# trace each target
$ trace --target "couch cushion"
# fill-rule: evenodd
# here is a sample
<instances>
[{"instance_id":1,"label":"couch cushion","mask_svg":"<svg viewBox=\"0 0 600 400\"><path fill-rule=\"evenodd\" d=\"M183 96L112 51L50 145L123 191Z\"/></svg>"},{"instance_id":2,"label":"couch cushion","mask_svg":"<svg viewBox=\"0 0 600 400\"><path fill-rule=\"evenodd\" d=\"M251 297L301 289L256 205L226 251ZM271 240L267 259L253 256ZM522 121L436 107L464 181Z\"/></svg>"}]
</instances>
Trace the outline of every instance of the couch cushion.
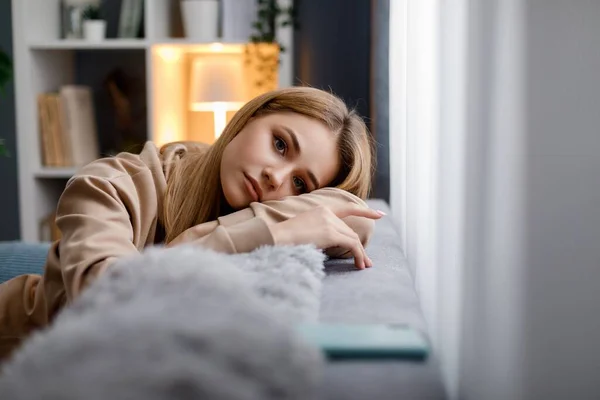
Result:
<instances>
[{"instance_id":1,"label":"couch cushion","mask_svg":"<svg viewBox=\"0 0 600 400\"><path fill-rule=\"evenodd\" d=\"M0 283L19 275L33 273L42 274L50 244L48 243L35 243L37 244L18 242L0 242Z\"/></svg>"},{"instance_id":2,"label":"couch cushion","mask_svg":"<svg viewBox=\"0 0 600 400\"><path fill-rule=\"evenodd\" d=\"M370 207L387 212L388 216L384 217L376 222L374 234L366 250L373 263L373 268L362 270L355 270L352 260L327 260L326 265L326 276L323 286L320 320L326 322L378 323L407 324L427 334L426 324L421 309L413 278L403 253L397 227L387 204L380 200L368 200ZM329 363L325 370L320 399L325 400L343 399L347 400L372 399L382 400L393 399L416 399L441 400L446 398L438 363L434 352L424 363L407 360L388 360L379 362L359 361L339 361Z\"/></svg>"},{"instance_id":3,"label":"couch cushion","mask_svg":"<svg viewBox=\"0 0 600 400\"><path fill-rule=\"evenodd\" d=\"M426 331L426 327L415 288L413 277L404 256L397 227L387 204L380 200L368 200L369 205L373 208L381 210L389 214L376 222L374 233L366 249L368 255L373 261L374 267L357 271L351 259L333 259L326 262L326 277L324 281L320 319L326 322L381 323L407 324L422 331Z\"/></svg>"}]
</instances>

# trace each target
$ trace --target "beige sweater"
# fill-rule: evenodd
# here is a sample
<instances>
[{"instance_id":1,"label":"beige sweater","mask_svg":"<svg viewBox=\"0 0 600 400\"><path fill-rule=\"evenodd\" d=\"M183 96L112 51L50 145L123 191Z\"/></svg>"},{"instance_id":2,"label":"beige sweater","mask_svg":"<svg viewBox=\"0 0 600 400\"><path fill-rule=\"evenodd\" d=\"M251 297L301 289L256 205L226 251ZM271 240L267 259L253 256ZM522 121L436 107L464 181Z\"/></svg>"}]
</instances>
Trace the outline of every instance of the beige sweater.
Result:
<instances>
[{"instance_id":1,"label":"beige sweater","mask_svg":"<svg viewBox=\"0 0 600 400\"><path fill-rule=\"evenodd\" d=\"M159 151L153 143L147 143L140 154L122 153L114 157L98 160L81 169L69 182L59 201L56 222L62 234L61 240L53 244L48 255L44 275L22 275L0 285L0 362L32 331L46 326L63 306L76 298L89 282L108 268L116 259L141 252L145 247L162 242L162 204L170 169L186 152L206 150L206 146L192 143L175 143ZM262 245L274 245L269 226L319 205L335 205L351 203L367 205L356 196L335 188L323 188L304 195L289 197L283 200L252 204L247 208L191 228L184 232L171 243L175 245L191 243L227 253L248 252ZM373 221L363 218L350 218L345 220L359 235L365 245L373 229ZM347 253L330 255L346 257Z\"/></svg>"}]
</instances>

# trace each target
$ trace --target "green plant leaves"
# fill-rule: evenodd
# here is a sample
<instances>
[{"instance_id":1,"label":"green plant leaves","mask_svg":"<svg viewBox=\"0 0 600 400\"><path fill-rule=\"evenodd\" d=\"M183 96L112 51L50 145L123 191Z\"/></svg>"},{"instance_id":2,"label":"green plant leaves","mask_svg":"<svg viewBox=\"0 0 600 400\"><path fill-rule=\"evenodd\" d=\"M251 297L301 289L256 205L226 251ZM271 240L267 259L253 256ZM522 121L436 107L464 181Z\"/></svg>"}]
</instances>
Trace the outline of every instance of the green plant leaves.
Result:
<instances>
[{"instance_id":1,"label":"green plant leaves","mask_svg":"<svg viewBox=\"0 0 600 400\"><path fill-rule=\"evenodd\" d=\"M3 139L0 139L0 157L4 156L8 156L9 154L4 144L4 143Z\"/></svg>"},{"instance_id":2,"label":"green plant leaves","mask_svg":"<svg viewBox=\"0 0 600 400\"><path fill-rule=\"evenodd\" d=\"M276 33L278 22L281 27L291 26L297 29L297 14L296 9L292 6L283 8L278 5L277 0L256 0L258 5L257 20L252 25L256 32L250 37L250 41L254 43L262 42L271 43L276 43ZM285 52L285 49L281 48L281 52ZM278 17L283 16L283 21Z\"/></svg>"},{"instance_id":3,"label":"green plant leaves","mask_svg":"<svg viewBox=\"0 0 600 400\"><path fill-rule=\"evenodd\" d=\"M99 7L95 5L88 5L84 10L82 14L82 18L85 20L101 20L102 18L101 11L100 7Z\"/></svg>"}]
</instances>

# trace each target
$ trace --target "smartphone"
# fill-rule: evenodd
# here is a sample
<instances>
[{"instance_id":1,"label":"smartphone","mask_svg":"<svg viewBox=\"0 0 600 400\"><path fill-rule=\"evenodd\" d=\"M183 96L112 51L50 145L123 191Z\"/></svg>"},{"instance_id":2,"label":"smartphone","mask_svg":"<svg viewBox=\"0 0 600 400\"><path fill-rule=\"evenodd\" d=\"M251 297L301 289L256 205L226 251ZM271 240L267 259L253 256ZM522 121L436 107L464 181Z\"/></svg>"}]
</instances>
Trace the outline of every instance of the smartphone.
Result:
<instances>
[{"instance_id":1,"label":"smartphone","mask_svg":"<svg viewBox=\"0 0 600 400\"><path fill-rule=\"evenodd\" d=\"M333 360L344 359L400 359L423 360L427 358L429 351L429 345L427 340L421 332L407 325L397 324L342 324L316 323L314 324L302 324L298 326L299 333L309 342L319 347L328 358Z\"/></svg>"}]
</instances>

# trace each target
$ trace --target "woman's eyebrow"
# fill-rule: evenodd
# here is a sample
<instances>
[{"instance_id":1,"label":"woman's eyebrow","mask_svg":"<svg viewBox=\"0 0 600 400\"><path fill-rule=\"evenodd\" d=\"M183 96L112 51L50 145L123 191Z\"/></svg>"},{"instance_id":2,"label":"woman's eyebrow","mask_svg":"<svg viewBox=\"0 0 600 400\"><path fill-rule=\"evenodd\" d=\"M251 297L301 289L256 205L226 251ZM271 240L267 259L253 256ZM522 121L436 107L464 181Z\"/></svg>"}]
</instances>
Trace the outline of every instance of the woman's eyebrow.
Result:
<instances>
[{"instance_id":1,"label":"woman's eyebrow","mask_svg":"<svg viewBox=\"0 0 600 400\"><path fill-rule=\"evenodd\" d=\"M313 172L309 170L307 173L314 186L315 190L320 188L320 185L316 177Z\"/></svg>"},{"instance_id":2,"label":"woman's eyebrow","mask_svg":"<svg viewBox=\"0 0 600 400\"><path fill-rule=\"evenodd\" d=\"M299 156L301 153L301 149L296 132L291 128L290 127L281 125L280 128L287 132L290 137L291 137L292 143L292 147L294 148L294 152L298 154Z\"/></svg>"}]
</instances>

